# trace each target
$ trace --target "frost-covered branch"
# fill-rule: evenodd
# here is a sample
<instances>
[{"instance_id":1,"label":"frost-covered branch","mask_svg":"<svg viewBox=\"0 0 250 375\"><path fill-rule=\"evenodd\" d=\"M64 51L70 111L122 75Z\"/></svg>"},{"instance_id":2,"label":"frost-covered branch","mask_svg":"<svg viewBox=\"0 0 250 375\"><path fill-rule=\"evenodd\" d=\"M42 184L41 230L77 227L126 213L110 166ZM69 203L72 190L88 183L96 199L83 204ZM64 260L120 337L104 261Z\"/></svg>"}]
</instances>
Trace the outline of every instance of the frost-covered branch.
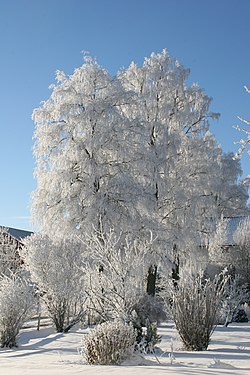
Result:
<instances>
[{"instance_id":1,"label":"frost-covered branch","mask_svg":"<svg viewBox=\"0 0 250 375\"><path fill-rule=\"evenodd\" d=\"M234 128L239 131L245 133L245 138L243 138L239 141L235 142L235 143L240 145L240 146L237 153L235 157L238 158L240 158L243 153L247 148L247 147L250 143L250 127L249 129L250 124L250 120L245 119L241 117L238 117L240 121L244 124L243 126L241 125L235 126ZM247 93L250 93L250 91L246 86L244 87ZM250 150L247 150L248 154L250 154ZM247 125L247 127L244 127L244 125Z\"/></svg>"},{"instance_id":2,"label":"frost-covered branch","mask_svg":"<svg viewBox=\"0 0 250 375\"><path fill-rule=\"evenodd\" d=\"M57 241L53 240L46 235L38 233L31 236L25 242L27 249L25 262L31 274L32 280L36 283L41 297L54 324L58 332L66 332L75 324L82 320L86 314L84 286L84 274L81 268L82 258L82 247L80 242L72 238L68 237Z\"/></svg>"},{"instance_id":3,"label":"frost-covered branch","mask_svg":"<svg viewBox=\"0 0 250 375\"><path fill-rule=\"evenodd\" d=\"M194 273L189 270L183 272L180 277L179 281L173 283L172 280L163 285L162 295L171 312L179 334L186 350L206 350L209 344L211 336L217 323L218 315L223 297L225 292L225 288L229 278L223 273L216 275L213 281L204 277L202 272Z\"/></svg>"},{"instance_id":4,"label":"frost-covered branch","mask_svg":"<svg viewBox=\"0 0 250 375\"><path fill-rule=\"evenodd\" d=\"M0 276L0 343L2 347L10 347L17 346L16 338L21 328L31 312L34 301L34 292L33 288L25 274L13 274L9 277L5 275Z\"/></svg>"},{"instance_id":5,"label":"frost-covered branch","mask_svg":"<svg viewBox=\"0 0 250 375\"><path fill-rule=\"evenodd\" d=\"M89 308L101 317L102 320L111 320L118 318L126 322L133 321L133 313L138 300L141 296L145 294L145 283L150 260L149 252L152 245L151 241L145 242L138 240L132 240L127 236L117 236L113 230L107 233L94 231L90 237L85 241L87 252L89 255L85 266L86 274L86 289L88 297Z\"/></svg>"},{"instance_id":6,"label":"frost-covered branch","mask_svg":"<svg viewBox=\"0 0 250 375\"><path fill-rule=\"evenodd\" d=\"M223 301L222 300L221 314L224 319L224 326L226 327L232 322L234 314L239 306L250 300L250 292L247 284L243 284L241 276L237 275L235 277L231 277L228 282L225 289L225 295Z\"/></svg>"}]
</instances>

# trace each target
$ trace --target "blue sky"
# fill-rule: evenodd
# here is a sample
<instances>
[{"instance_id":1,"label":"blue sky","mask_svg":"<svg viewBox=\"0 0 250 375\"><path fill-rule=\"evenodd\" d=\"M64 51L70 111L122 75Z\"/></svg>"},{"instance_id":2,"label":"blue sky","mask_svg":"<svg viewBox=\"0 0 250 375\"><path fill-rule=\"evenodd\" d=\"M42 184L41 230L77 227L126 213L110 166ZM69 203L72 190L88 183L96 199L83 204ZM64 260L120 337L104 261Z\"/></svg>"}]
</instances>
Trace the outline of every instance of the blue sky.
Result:
<instances>
[{"instance_id":1,"label":"blue sky","mask_svg":"<svg viewBox=\"0 0 250 375\"><path fill-rule=\"evenodd\" d=\"M240 135L232 126L239 123L237 116L250 118L250 96L244 92L244 85L250 87L250 0L84 0L0 0L0 127L1 131L0 144L1 171L0 178L0 225L9 226L25 229L33 229L30 220L30 194L35 188L35 182L33 178L34 161L32 151L34 125L31 119L32 110L39 106L40 102L48 98L50 94L49 85L54 82L55 71L59 69L71 74L75 68L82 64L82 50L88 51L104 67L113 75L122 67L127 67L132 60L139 64L152 52L160 52L165 47L170 55L177 58L186 67L191 69L190 81L198 83L213 99L212 110L222 113L220 120L210 125L211 129L224 151L237 151L234 142ZM244 156L242 163L245 176L250 173L250 157Z\"/></svg>"}]
</instances>

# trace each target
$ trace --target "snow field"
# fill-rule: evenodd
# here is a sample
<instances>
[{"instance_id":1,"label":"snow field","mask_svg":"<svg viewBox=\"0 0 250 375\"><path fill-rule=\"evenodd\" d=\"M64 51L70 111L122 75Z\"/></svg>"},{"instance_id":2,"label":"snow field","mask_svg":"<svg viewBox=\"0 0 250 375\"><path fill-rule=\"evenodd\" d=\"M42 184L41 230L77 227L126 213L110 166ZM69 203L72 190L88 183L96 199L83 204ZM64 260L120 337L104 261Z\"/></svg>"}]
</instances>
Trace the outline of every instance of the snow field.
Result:
<instances>
[{"instance_id":1,"label":"snow field","mask_svg":"<svg viewBox=\"0 0 250 375\"><path fill-rule=\"evenodd\" d=\"M226 328L218 326L213 335L207 351L197 352L187 352L182 350L180 341L173 323L169 322L160 325L158 331L162 337L162 341L159 345L156 355L147 355L142 358L137 356L119 366L92 366L86 365L80 353L82 336L91 328L77 327L67 334L55 333L53 328L47 326L36 332L35 327L22 329L18 338L19 347L14 349L0 349L0 375L17 375L21 374L34 375L64 375L68 374L75 375L79 374L88 375L108 374L135 375L139 374L152 375L162 374L205 375L229 374L234 375L240 374L245 375L250 374L250 323L235 323ZM174 358L173 365L171 365L169 356L171 349L171 340L173 344Z\"/></svg>"}]
</instances>

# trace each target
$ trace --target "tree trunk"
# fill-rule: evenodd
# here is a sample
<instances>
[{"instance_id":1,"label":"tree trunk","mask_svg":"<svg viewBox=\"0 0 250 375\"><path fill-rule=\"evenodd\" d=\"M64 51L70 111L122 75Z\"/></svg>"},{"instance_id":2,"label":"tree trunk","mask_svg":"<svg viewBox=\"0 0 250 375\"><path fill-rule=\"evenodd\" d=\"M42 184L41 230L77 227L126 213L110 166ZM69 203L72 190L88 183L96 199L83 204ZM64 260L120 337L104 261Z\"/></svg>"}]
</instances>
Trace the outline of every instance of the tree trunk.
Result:
<instances>
[{"instance_id":1,"label":"tree trunk","mask_svg":"<svg viewBox=\"0 0 250 375\"><path fill-rule=\"evenodd\" d=\"M146 290L148 295L155 296L156 286L157 267L157 266L154 265L154 266L151 265L148 271L147 282L147 288Z\"/></svg>"},{"instance_id":2,"label":"tree trunk","mask_svg":"<svg viewBox=\"0 0 250 375\"><path fill-rule=\"evenodd\" d=\"M179 258L179 256L177 256L175 262L173 263L172 270L172 279L175 286L177 286L177 282L178 282L180 278L179 273L180 272L179 267L180 263Z\"/></svg>"}]
</instances>

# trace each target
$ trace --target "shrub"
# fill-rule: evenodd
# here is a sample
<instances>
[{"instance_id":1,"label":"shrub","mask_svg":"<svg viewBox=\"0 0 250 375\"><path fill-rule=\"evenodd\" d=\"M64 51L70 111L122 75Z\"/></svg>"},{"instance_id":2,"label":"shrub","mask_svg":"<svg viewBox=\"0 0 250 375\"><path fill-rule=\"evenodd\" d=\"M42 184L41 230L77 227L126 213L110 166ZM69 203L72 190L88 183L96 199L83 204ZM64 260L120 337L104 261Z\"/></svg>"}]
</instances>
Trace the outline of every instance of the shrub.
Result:
<instances>
[{"instance_id":1,"label":"shrub","mask_svg":"<svg viewBox=\"0 0 250 375\"><path fill-rule=\"evenodd\" d=\"M188 273L181 276L180 280L176 283L173 283L169 286L171 290L170 307L176 327L186 350L192 350L197 351L202 350L206 350L208 346L217 321L217 316L220 309L221 303L228 278L224 273L216 276L213 280L208 279L204 279L202 273L195 275Z\"/></svg>"},{"instance_id":2,"label":"shrub","mask_svg":"<svg viewBox=\"0 0 250 375\"><path fill-rule=\"evenodd\" d=\"M238 308L234 313L232 319L233 322L241 323L245 323L249 321L249 320L246 313L243 308Z\"/></svg>"},{"instance_id":3,"label":"shrub","mask_svg":"<svg viewBox=\"0 0 250 375\"><path fill-rule=\"evenodd\" d=\"M132 325L128 325L123 323L119 321L113 322L105 322L97 326L83 339L83 350L84 356L88 364L95 365L105 365L120 364L124 360L129 358L133 354L136 337L136 333Z\"/></svg>"},{"instance_id":4,"label":"shrub","mask_svg":"<svg viewBox=\"0 0 250 375\"><path fill-rule=\"evenodd\" d=\"M240 305L246 302L249 298L250 294L248 289L248 285L242 283L242 279L238 274L234 278L230 278L225 291L225 297L222 302L221 314L222 320L224 317L224 326L228 326L232 321L236 321L238 312L240 311ZM244 317L243 309L238 317L240 320L240 315L242 315L243 321L248 321L245 313Z\"/></svg>"},{"instance_id":5,"label":"shrub","mask_svg":"<svg viewBox=\"0 0 250 375\"><path fill-rule=\"evenodd\" d=\"M0 279L0 339L1 347L12 347L17 346L16 342L16 338L22 326L25 321L32 306L34 301L33 289L26 280L17 275L12 275L11 277L3 276Z\"/></svg>"},{"instance_id":6,"label":"shrub","mask_svg":"<svg viewBox=\"0 0 250 375\"><path fill-rule=\"evenodd\" d=\"M146 331L142 332L142 336L141 334L140 340L136 345L136 350L140 352L141 353L154 353L155 351L156 344L160 343L162 338L157 332L157 324L155 323L151 323L148 319L146 322Z\"/></svg>"}]
</instances>

